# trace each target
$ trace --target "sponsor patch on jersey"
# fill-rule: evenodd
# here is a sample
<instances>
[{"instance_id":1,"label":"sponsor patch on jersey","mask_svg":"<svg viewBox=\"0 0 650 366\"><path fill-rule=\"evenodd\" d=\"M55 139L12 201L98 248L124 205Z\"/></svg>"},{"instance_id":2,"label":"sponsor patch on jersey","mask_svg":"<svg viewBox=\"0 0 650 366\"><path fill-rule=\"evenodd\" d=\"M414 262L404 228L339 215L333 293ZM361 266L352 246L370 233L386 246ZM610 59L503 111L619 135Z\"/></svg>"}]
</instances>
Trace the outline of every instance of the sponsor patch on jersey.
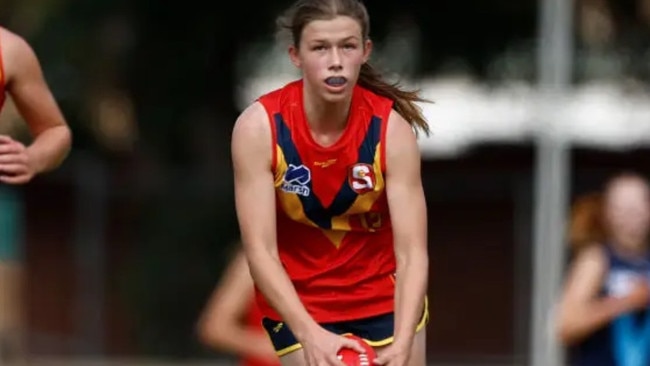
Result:
<instances>
[{"instance_id":1,"label":"sponsor patch on jersey","mask_svg":"<svg viewBox=\"0 0 650 366\"><path fill-rule=\"evenodd\" d=\"M308 167L301 165L297 166L290 163L284 175L283 182L281 188L284 192L297 194L303 196L309 196L310 192L310 188L307 186L311 180L311 173Z\"/></svg>"}]
</instances>

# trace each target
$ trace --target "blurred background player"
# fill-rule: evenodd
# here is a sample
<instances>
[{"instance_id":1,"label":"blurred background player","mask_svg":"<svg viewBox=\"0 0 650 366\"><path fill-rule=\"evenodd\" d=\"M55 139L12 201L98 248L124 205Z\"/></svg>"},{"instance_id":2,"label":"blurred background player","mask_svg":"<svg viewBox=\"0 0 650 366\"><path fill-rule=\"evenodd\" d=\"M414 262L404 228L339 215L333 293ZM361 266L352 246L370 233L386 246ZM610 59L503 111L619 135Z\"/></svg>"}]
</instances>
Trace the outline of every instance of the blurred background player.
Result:
<instances>
[{"instance_id":1,"label":"blurred background player","mask_svg":"<svg viewBox=\"0 0 650 366\"><path fill-rule=\"evenodd\" d=\"M650 223L650 191L647 180L639 175L626 173L613 177L606 186L603 194L598 193L586 195L576 201L573 208L570 229L570 239L575 256L572 262L559 308L557 329L561 340L569 349L570 364L574 366L603 366L650 365L650 318L646 315L650 302L650 253L648 243L648 231Z\"/></svg>"},{"instance_id":2,"label":"blurred background player","mask_svg":"<svg viewBox=\"0 0 650 366\"><path fill-rule=\"evenodd\" d=\"M64 160L71 147L71 134L66 122L45 80L37 57L29 44L21 37L6 29L0 27L0 109L4 106L8 96L25 122L32 137L32 141L28 146L6 134L0 134L0 363L20 362L25 356L23 332L21 255L21 206L20 197L14 188L8 186L28 183L34 176L58 167Z\"/></svg>"},{"instance_id":3,"label":"blurred background player","mask_svg":"<svg viewBox=\"0 0 650 366\"><path fill-rule=\"evenodd\" d=\"M242 250L238 247L236 254L223 274L199 320L198 327L199 337L202 343L210 348L239 356L242 366L279 366L280 362L262 326L262 315L255 301L254 294L254 286L246 258Z\"/></svg>"}]
</instances>

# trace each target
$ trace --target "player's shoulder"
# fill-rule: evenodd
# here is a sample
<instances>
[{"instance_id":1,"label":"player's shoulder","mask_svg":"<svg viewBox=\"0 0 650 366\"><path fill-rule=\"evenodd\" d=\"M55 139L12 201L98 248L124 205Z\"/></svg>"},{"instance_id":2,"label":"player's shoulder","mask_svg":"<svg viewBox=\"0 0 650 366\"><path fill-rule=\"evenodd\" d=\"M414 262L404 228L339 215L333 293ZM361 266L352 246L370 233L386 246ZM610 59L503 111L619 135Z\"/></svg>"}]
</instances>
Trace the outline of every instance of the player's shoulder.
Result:
<instances>
[{"instance_id":1,"label":"player's shoulder","mask_svg":"<svg viewBox=\"0 0 650 366\"><path fill-rule=\"evenodd\" d=\"M25 70L25 72L32 72L38 64L38 61L35 53L32 47L25 38L3 27L0 27L0 52L2 59L2 65L8 79L11 79L17 75L20 70Z\"/></svg>"},{"instance_id":2,"label":"player's shoulder","mask_svg":"<svg viewBox=\"0 0 650 366\"><path fill-rule=\"evenodd\" d=\"M233 133L242 131L248 133L250 133L268 127L268 121L269 121L267 112L263 104L259 101L255 101L249 105L241 112L236 120Z\"/></svg>"},{"instance_id":3,"label":"player's shoulder","mask_svg":"<svg viewBox=\"0 0 650 366\"><path fill-rule=\"evenodd\" d=\"M607 249L605 245L599 242L590 242L590 243L583 245L583 247L577 250L576 255L578 257L587 258L591 260L596 259L601 259L607 256Z\"/></svg>"},{"instance_id":4,"label":"player's shoulder","mask_svg":"<svg viewBox=\"0 0 650 366\"><path fill-rule=\"evenodd\" d=\"M579 271L587 271L590 269L596 271L601 271L609 265L608 252L605 246L599 243L591 243L578 250L573 256L573 267Z\"/></svg>"},{"instance_id":5,"label":"player's shoulder","mask_svg":"<svg viewBox=\"0 0 650 366\"><path fill-rule=\"evenodd\" d=\"M388 124L386 128L385 140L384 144L385 148L386 166L388 170L395 170L408 169L413 166L410 162L420 161L421 157L416 136L412 126L406 119L393 109L390 113L388 120Z\"/></svg>"},{"instance_id":6,"label":"player's shoulder","mask_svg":"<svg viewBox=\"0 0 650 366\"><path fill-rule=\"evenodd\" d=\"M25 38L14 32L4 27L0 27L0 44L2 48L3 53L8 55L18 53L32 53L33 51L31 46Z\"/></svg>"},{"instance_id":7,"label":"player's shoulder","mask_svg":"<svg viewBox=\"0 0 650 366\"><path fill-rule=\"evenodd\" d=\"M391 108L388 119L387 132L387 136L389 136L393 139L415 141L415 133L411 124L399 113L393 108Z\"/></svg>"},{"instance_id":8,"label":"player's shoulder","mask_svg":"<svg viewBox=\"0 0 650 366\"><path fill-rule=\"evenodd\" d=\"M0 38L3 42L26 42L26 41L23 37L12 31L4 27L0 26Z\"/></svg>"},{"instance_id":9,"label":"player's shoulder","mask_svg":"<svg viewBox=\"0 0 650 366\"><path fill-rule=\"evenodd\" d=\"M262 144L265 145L271 141L271 134L269 118L266 110L260 101L255 101L244 109L236 119L232 133L232 141L233 145L240 144L243 146L250 146Z\"/></svg>"}]
</instances>

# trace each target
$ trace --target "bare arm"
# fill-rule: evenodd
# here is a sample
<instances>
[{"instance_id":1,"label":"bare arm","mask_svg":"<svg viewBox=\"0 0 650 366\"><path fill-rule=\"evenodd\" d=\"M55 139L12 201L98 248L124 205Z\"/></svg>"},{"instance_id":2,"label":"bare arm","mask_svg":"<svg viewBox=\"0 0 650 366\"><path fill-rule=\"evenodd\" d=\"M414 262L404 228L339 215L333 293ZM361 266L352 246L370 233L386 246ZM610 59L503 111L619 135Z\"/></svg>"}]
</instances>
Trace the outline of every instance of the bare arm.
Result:
<instances>
[{"instance_id":1,"label":"bare arm","mask_svg":"<svg viewBox=\"0 0 650 366\"><path fill-rule=\"evenodd\" d=\"M247 262L243 252L238 252L224 273L200 318L198 325L199 339L207 346L241 355L265 358L270 360L276 358L275 353L267 336L254 329L250 329L244 322L245 317L253 298L253 283Z\"/></svg>"},{"instance_id":2,"label":"bare arm","mask_svg":"<svg viewBox=\"0 0 650 366\"><path fill-rule=\"evenodd\" d=\"M422 315L424 299L427 290L428 274L427 214L426 203L421 180L420 153L415 136L409 124L394 111L389 118L386 151L386 166L387 172L386 183L387 195L394 234L394 245L397 263L397 269L395 301L395 344L401 344L410 347L418 323Z\"/></svg>"},{"instance_id":3,"label":"bare arm","mask_svg":"<svg viewBox=\"0 0 650 366\"><path fill-rule=\"evenodd\" d=\"M232 156L234 168L236 207L244 249L250 265L252 277L260 290L293 331L300 341L314 328L318 326L305 309L280 261L277 247L274 178L270 168L271 164L271 132L267 114L261 104L255 103L241 114L235 125L232 136Z\"/></svg>"},{"instance_id":4,"label":"bare arm","mask_svg":"<svg viewBox=\"0 0 650 366\"><path fill-rule=\"evenodd\" d=\"M33 50L24 39L2 28L0 34L2 38L3 60L6 76L6 87L19 112L27 124L34 139L26 151L28 159L28 165L32 171L33 175L51 170L59 166L68 154L71 144L71 134L66 122L44 78L40 64ZM7 183L24 183L10 181Z\"/></svg>"},{"instance_id":5,"label":"bare arm","mask_svg":"<svg viewBox=\"0 0 650 366\"><path fill-rule=\"evenodd\" d=\"M606 269L606 259L602 249L596 245L584 249L578 256L572 265L558 309L556 328L560 339L565 345L574 344L607 324L619 315L632 310L637 306L644 306L647 302L647 295L634 293L629 296L618 298L610 297L598 298L597 296L602 286ZM644 284L640 289L648 286Z\"/></svg>"}]
</instances>

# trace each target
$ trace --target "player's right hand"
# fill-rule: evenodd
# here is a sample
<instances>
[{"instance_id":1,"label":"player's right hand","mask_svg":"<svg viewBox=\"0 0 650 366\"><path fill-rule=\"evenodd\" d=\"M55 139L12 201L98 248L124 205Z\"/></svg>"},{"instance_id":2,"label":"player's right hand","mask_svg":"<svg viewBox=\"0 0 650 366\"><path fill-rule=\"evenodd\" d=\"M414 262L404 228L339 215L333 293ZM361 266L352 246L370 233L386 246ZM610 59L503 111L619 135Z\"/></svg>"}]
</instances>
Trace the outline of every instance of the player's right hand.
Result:
<instances>
[{"instance_id":1,"label":"player's right hand","mask_svg":"<svg viewBox=\"0 0 650 366\"><path fill-rule=\"evenodd\" d=\"M343 348L349 348L361 353L365 352L364 348L356 340L338 335L328 331L321 327L317 327L301 342L302 344L307 366L342 366L344 363L338 358L337 353Z\"/></svg>"}]
</instances>

